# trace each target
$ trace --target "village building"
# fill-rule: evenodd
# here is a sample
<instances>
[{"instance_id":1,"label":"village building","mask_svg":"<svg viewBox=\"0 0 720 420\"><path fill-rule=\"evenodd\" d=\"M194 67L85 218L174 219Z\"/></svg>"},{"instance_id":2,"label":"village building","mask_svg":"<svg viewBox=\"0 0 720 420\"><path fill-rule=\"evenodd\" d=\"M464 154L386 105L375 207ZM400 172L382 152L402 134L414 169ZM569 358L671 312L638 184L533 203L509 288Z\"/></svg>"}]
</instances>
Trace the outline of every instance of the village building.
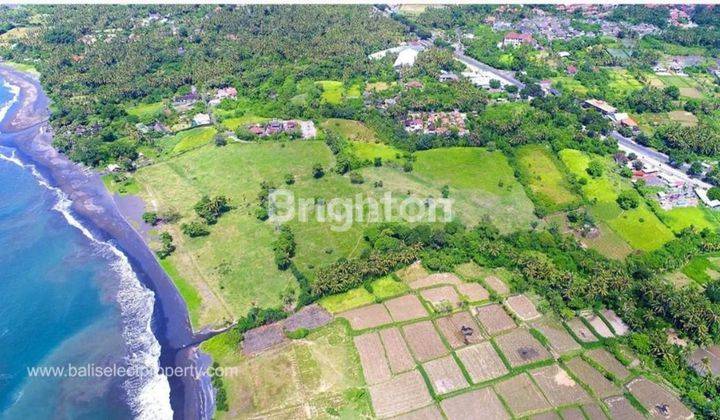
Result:
<instances>
[{"instance_id":1,"label":"village building","mask_svg":"<svg viewBox=\"0 0 720 420\"><path fill-rule=\"evenodd\" d=\"M510 32L506 34L502 42L502 46L506 47L510 46L515 47L522 45L535 45L536 43L531 34L527 34L514 32Z\"/></svg>"},{"instance_id":2,"label":"village building","mask_svg":"<svg viewBox=\"0 0 720 420\"><path fill-rule=\"evenodd\" d=\"M305 139L316 138L317 132L313 121L283 120L273 120L265 124L253 124L246 127L248 132L256 136L265 137L284 133L292 135L297 135Z\"/></svg>"},{"instance_id":3,"label":"village building","mask_svg":"<svg viewBox=\"0 0 720 420\"><path fill-rule=\"evenodd\" d=\"M448 82L455 82L459 80L459 77L454 73L453 72L441 71L440 75L438 76L438 80L443 83Z\"/></svg>"},{"instance_id":4,"label":"village building","mask_svg":"<svg viewBox=\"0 0 720 420\"><path fill-rule=\"evenodd\" d=\"M587 106L595 109L602 113L603 115L610 116L614 115L617 111L617 109L606 102L602 100L592 99L588 99L583 103Z\"/></svg>"},{"instance_id":5,"label":"village building","mask_svg":"<svg viewBox=\"0 0 720 420\"><path fill-rule=\"evenodd\" d=\"M419 51L413 48L406 48L399 52L397 57L393 65L394 68L399 69L405 67L412 67L416 61Z\"/></svg>"},{"instance_id":6,"label":"village building","mask_svg":"<svg viewBox=\"0 0 720 420\"><path fill-rule=\"evenodd\" d=\"M566 69L566 73L569 75L575 75L577 72L577 68L573 65L568 65Z\"/></svg>"},{"instance_id":7,"label":"village building","mask_svg":"<svg viewBox=\"0 0 720 420\"><path fill-rule=\"evenodd\" d=\"M460 112L456 110L451 112L420 112L410 113L403 123L404 127L407 132L428 134L447 135L455 131L461 136L466 135L468 131L465 126L466 122L466 114Z\"/></svg>"},{"instance_id":8,"label":"village building","mask_svg":"<svg viewBox=\"0 0 720 420\"><path fill-rule=\"evenodd\" d=\"M408 82L405 84L405 88L408 89L421 89L425 86L419 81L415 80Z\"/></svg>"},{"instance_id":9,"label":"village building","mask_svg":"<svg viewBox=\"0 0 720 420\"><path fill-rule=\"evenodd\" d=\"M193 117L192 122L192 126L201 126L208 125L212 124L212 120L209 114L203 113L198 113Z\"/></svg>"}]
</instances>

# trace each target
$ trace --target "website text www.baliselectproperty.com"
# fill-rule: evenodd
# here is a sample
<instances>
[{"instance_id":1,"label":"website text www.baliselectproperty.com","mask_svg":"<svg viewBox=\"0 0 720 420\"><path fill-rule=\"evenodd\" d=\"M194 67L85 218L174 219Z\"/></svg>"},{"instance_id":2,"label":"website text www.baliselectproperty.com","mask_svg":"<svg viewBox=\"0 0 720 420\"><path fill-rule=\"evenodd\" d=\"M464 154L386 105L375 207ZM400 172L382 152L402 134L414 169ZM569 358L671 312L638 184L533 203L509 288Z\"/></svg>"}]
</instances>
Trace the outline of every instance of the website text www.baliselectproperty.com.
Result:
<instances>
[{"instance_id":1,"label":"website text www.baliselectproperty.com","mask_svg":"<svg viewBox=\"0 0 720 420\"><path fill-rule=\"evenodd\" d=\"M415 197L401 197L393 196L392 192L385 192L382 197L378 199L370 195L358 194L352 197L338 198L327 200L319 198L296 198L292 191L281 189L271 190L268 199L268 213L270 222L281 224L293 220L303 223L311 222L330 223L330 229L337 232L344 232L349 230L354 223L372 223L391 222L428 223L441 222L446 223L451 221L453 217L453 200L446 197L439 198L431 197L422 199Z\"/></svg>"},{"instance_id":2,"label":"website text www.baliselectproperty.com","mask_svg":"<svg viewBox=\"0 0 720 420\"><path fill-rule=\"evenodd\" d=\"M159 367L155 369L145 366L103 365L90 364L76 365L72 364L49 366L33 366L27 367L27 373L29 377L40 378L104 378L147 377L159 374L168 377L188 377L199 378L204 375L212 376L231 377L241 374L239 367L228 366L224 367L218 366L199 367L193 366Z\"/></svg>"}]
</instances>

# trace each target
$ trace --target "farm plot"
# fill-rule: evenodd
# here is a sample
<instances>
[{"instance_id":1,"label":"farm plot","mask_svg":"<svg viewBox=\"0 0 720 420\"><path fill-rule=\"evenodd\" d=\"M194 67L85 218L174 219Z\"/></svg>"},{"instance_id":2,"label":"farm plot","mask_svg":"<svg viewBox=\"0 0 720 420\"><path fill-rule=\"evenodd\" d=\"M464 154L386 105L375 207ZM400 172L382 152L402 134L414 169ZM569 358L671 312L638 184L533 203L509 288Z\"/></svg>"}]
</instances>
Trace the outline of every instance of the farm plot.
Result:
<instances>
[{"instance_id":1,"label":"farm plot","mask_svg":"<svg viewBox=\"0 0 720 420\"><path fill-rule=\"evenodd\" d=\"M489 293L484 287L477 283L463 283L456 286L456 288L461 295L470 302L478 302L486 300L489 298Z\"/></svg>"},{"instance_id":2,"label":"farm plot","mask_svg":"<svg viewBox=\"0 0 720 420\"><path fill-rule=\"evenodd\" d=\"M279 323L266 325L247 331L244 335L242 344L243 352L246 354L254 354L266 350L287 340L285 335L283 326Z\"/></svg>"},{"instance_id":3,"label":"farm plot","mask_svg":"<svg viewBox=\"0 0 720 420\"><path fill-rule=\"evenodd\" d=\"M586 404L582 406L582 409L586 415L589 420L607 420L607 417L600 407L596 404Z\"/></svg>"},{"instance_id":4,"label":"farm plot","mask_svg":"<svg viewBox=\"0 0 720 420\"><path fill-rule=\"evenodd\" d=\"M631 372L624 366L611 354L606 350L602 348L599 348L590 350L586 353L587 357L602 368L602 369L611 374L619 380L624 380L630 376Z\"/></svg>"},{"instance_id":5,"label":"farm plot","mask_svg":"<svg viewBox=\"0 0 720 420\"><path fill-rule=\"evenodd\" d=\"M554 363L553 365L544 367L531 371L530 374L548 400L553 406L557 407L565 405L591 402L592 400L585 390L564 370Z\"/></svg>"},{"instance_id":6,"label":"farm plot","mask_svg":"<svg viewBox=\"0 0 720 420\"><path fill-rule=\"evenodd\" d=\"M321 127L329 131L331 131L348 140L367 143L375 143L379 141L374 131L361 122L360 121L335 118L331 118L324 121L321 125Z\"/></svg>"},{"instance_id":7,"label":"farm plot","mask_svg":"<svg viewBox=\"0 0 720 420\"><path fill-rule=\"evenodd\" d=\"M630 330L628 325L613 311L609 309L603 309L600 313L602 317L611 328L615 334L619 336L623 336L627 334Z\"/></svg>"},{"instance_id":8,"label":"farm plot","mask_svg":"<svg viewBox=\"0 0 720 420\"><path fill-rule=\"evenodd\" d=\"M515 329L515 330L495 338L496 343L510 364L513 368L551 358L550 353L544 348L540 342L536 339L525 329Z\"/></svg>"},{"instance_id":9,"label":"farm plot","mask_svg":"<svg viewBox=\"0 0 720 420\"><path fill-rule=\"evenodd\" d=\"M597 397L602 398L622 394L622 391L616 387L613 383L608 380L605 376L579 357L576 357L565 363L575 377L590 388L590 389Z\"/></svg>"},{"instance_id":10,"label":"farm plot","mask_svg":"<svg viewBox=\"0 0 720 420\"><path fill-rule=\"evenodd\" d=\"M475 308L475 316L488 334L493 335L515 328L516 325L512 318L507 314L501 305L497 304L491 304Z\"/></svg>"},{"instance_id":11,"label":"farm plot","mask_svg":"<svg viewBox=\"0 0 720 420\"><path fill-rule=\"evenodd\" d=\"M617 396L604 399L604 402L608 408L613 419L617 419L640 420L645 419L645 416L638 411L626 397L622 396Z\"/></svg>"},{"instance_id":12,"label":"farm plot","mask_svg":"<svg viewBox=\"0 0 720 420\"><path fill-rule=\"evenodd\" d=\"M506 283L498 276L494 275L490 275L484 278L485 283L496 293L502 296L509 294L510 290Z\"/></svg>"},{"instance_id":13,"label":"farm plot","mask_svg":"<svg viewBox=\"0 0 720 420\"><path fill-rule=\"evenodd\" d=\"M530 325L541 333L546 339L547 339L550 349L558 355L562 355L581 350L581 347L564 328L562 325L545 318L534 322Z\"/></svg>"},{"instance_id":14,"label":"farm plot","mask_svg":"<svg viewBox=\"0 0 720 420\"><path fill-rule=\"evenodd\" d=\"M433 360L423 364L423 368L427 374L434 390L436 394L440 395L449 393L460 389L465 388L469 385L460 369L452 356L447 356Z\"/></svg>"},{"instance_id":15,"label":"farm plot","mask_svg":"<svg viewBox=\"0 0 720 420\"><path fill-rule=\"evenodd\" d=\"M563 174L559 169L547 147L537 144L521 146L517 151L517 160L522 178L521 178L528 186L532 192L541 202L546 203L553 209L557 209L577 202L581 199L570 190L570 184Z\"/></svg>"},{"instance_id":16,"label":"farm plot","mask_svg":"<svg viewBox=\"0 0 720 420\"><path fill-rule=\"evenodd\" d=\"M392 377L390 367L386 359L384 348L379 335L375 332L370 332L354 338L354 343L359 355L364 375L367 383L372 385L386 381Z\"/></svg>"},{"instance_id":17,"label":"farm plot","mask_svg":"<svg viewBox=\"0 0 720 420\"><path fill-rule=\"evenodd\" d=\"M396 322L401 322L421 318L428 316L427 312L418 298L415 295L409 294L386 301L385 304L392 318Z\"/></svg>"},{"instance_id":18,"label":"farm plot","mask_svg":"<svg viewBox=\"0 0 720 420\"><path fill-rule=\"evenodd\" d=\"M399 416L393 417L393 420L445 420L441 413L439 409L435 405L431 405Z\"/></svg>"},{"instance_id":19,"label":"farm plot","mask_svg":"<svg viewBox=\"0 0 720 420\"><path fill-rule=\"evenodd\" d=\"M585 420L585 416L580 408L574 407L566 408L561 411L562 419L567 420Z\"/></svg>"},{"instance_id":20,"label":"farm plot","mask_svg":"<svg viewBox=\"0 0 720 420\"><path fill-rule=\"evenodd\" d=\"M378 417L383 418L390 417L416 410L430 404L432 400L422 376L416 369L396 376L386 382L379 384L370 387L370 396L375 413Z\"/></svg>"},{"instance_id":21,"label":"farm plot","mask_svg":"<svg viewBox=\"0 0 720 420\"><path fill-rule=\"evenodd\" d=\"M578 318L574 318L567 321L566 320L566 324L578 340L584 343L596 342L598 339L586 325Z\"/></svg>"},{"instance_id":22,"label":"farm plot","mask_svg":"<svg viewBox=\"0 0 720 420\"><path fill-rule=\"evenodd\" d=\"M462 280L454 274L450 273L434 273L418 279L411 282L410 287L415 290L428 287L443 285L457 285L462 284Z\"/></svg>"},{"instance_id":23,"label":"farm plot","mask_svg":"<svg viewBox=\"0 0 720 420\"><path fill-rule=\"evenodd\" d=\"M587 322L597 335L603 338L611 338L615 336L606 323L597 315L591 312L585 312L585 311L581 313L581 317Z\"/></svg>"},{"instance_id":24,"label":"farm plot","mask_svg":"<svg viewBox=\"0 0 720 420\"><path fill-rule=\"evenodd\" d=\"M458 307L460 303L460 298L455 289L451 286L442 286L438 287L432 288L422 290L420 293L424 300L428 302L437 310L443 310L445 305L449 305L451 309Z\"/></svg>"},{"instance_id":25,"label":"farm plot","mask_svg":"<svg viewBox=\"0 0 720 420\"><path fill-rule=\"evenodd\" d=\"M447 354L448 351L436 331L431 321L423 321L418 323L407 325L402 327L403 333L410 348L416 360L420 362L424 362Z\"/></svg>"},{"instance_id":26,"label":"farm plot","mask_svg":"<svg viewBox=\"0 0 720 420\"><path fill-rule=\"evenodd\" d=\"M490 419L504 420L511 417L496 394L491 388L484 388L478 390L462 394L446 399L441 402L441 406L446 415L449 420L469 420L475 418L476 413L483 413L483 417Z\"/></svg>"},{"instance_id":27,"label":"farm plot","mask_svg":"<svg viewBox=\"0 0 720 420\"><path fill-rule=\"evenodd\" d=\"M415 367L415 363L405 342L398 328L393 327L379 331L379 334L384 347L386 356L391 370L394 375L411 369Z\"/></svg>"},{"instance_id":28,"label":"farm plot","mask_svg":"<svg viewBox=\"0 0 720 420\"><path fill-rule=\"evenodd\" d=\"M476 384L497 378L508 373L508 370L490 342L486 341L481 343L458 350L457 355L471 378L472 382Z\"/></svg>"},{"instance_id":29,"label":"farm plot","mask_svg":"<svg viewBox=\"0 0 720 420\"><path fill-rule=\"evenodd\" d=\"M533 302L526 296L521 294L521 295L510 296L506 299L505 303L510 310L519 318L524 321L532 320L540 317L542 315L537 310Z\"/></svg>"},{"instance_id":30,"label":"farm plot","mask_svg":"<svg viewBox=\"0 0 720 420\"><path fill-rule=\"evenodd\" d=\"M500 397L504 400L514 416L521 417L537 412L543 411L551 408L549 403L527 374L524 373L499 383L495 388Z\"/></svg>"},{"instance_id":31,"label":"farm plot","mask_svg":"<svg viewBox=\"0 0 720 420\"><path fill-rule=\"evenodd\" d=\"M650 413L654 417L662 418L685 419L691 419L694 415L679 399L662 386L650 381L643 377L638 377L625 386Z\"/></svg>"},{"instance_id":32,"label":"farm plot","mask_svg":"<svg viewBox=\"0 0 720 420\"><path fill-rule=\"evenodd\" d=\"M389 324L393 322L385 306L381 304L374 304L347 311L339 314L338 316L347 319L354 330L360 330L370 328L374 328L382 325Z\"/></svg>"},{"instance_id":33,"label":"farm plot","mask_svg":"<svg viewBox=\"0 0 720 420\"><path fill-rule=\"evenodd\" d=\"M450 346L455 349L471 344L478 343L484 339L482 332L474 319L468 312L460 312L440 318L435 321L438 328ZM463 329L470 328L470 334L463 334Z\"/></svg>"}]
</instances>

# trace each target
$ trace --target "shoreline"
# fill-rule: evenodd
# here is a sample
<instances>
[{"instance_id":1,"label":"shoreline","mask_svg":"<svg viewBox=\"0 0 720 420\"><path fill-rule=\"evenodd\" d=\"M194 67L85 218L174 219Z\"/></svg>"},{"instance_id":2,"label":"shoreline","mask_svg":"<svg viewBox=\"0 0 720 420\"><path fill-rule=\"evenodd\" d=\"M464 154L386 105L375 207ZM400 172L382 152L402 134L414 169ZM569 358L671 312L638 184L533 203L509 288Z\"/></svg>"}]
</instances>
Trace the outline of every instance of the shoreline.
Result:
<instances>
[{"instance_id":1,"label":"shoreline","mask_svg":"<svg viewBox=\"0 0 720 420\"><path fill-rule=\"evenodd\" d=\"M16 86L19 91L14 102L8 108L5 116L0 123L0 144L12 147L21 161L34 166L46 181L63 192L71 203L69 209L94 238L115 248L126 257L131 268L140 283L154 293L154 302L150 322L151 331L160 345L159 363L163 368L202 369L211 363L210 358L199 351L199 338L192 329L186 306L172 281L160 266L154 254L148 247L145 241L122 214L112 196L107 190L97 172L74 163L52 147L52 134L48 123L49 113L48 107L49 101L38 81L30 75L0 64L0 74L8 84ZM212 418L214 393L208 375L198 378L188 376L167 378L170 388L170 402L174 418Z\"/></svg>"}]
</instances>

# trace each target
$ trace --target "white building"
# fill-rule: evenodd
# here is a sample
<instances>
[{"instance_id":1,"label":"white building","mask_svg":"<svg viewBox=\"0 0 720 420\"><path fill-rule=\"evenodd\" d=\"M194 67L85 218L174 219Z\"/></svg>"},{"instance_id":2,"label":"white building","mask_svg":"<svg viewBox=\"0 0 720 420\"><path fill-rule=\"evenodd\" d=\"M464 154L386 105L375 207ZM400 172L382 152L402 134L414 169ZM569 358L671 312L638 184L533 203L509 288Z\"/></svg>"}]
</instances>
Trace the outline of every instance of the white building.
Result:
<instances>
[{"instance_id":1,"label":"white building","mask_svg":"<svg viewBox=\"0 0 720 420\"><path fill-rule=\"evenodd\" d=\"M213 124L211 118L209 114L201 113L194 115L192 122L192 126L200 126Z\"/></svg>"},{"instance_id":2,"label":"white building","mask_svg":"<svg viewBox=\"0 0 720 420\"><path fill-rule=\"evenodd\" d=\"M419 51L413 48L408 47L399 52L398 56L394 63L394 68L408 67L412 67L416 61Z\"/></svg>"}]
</instances>

